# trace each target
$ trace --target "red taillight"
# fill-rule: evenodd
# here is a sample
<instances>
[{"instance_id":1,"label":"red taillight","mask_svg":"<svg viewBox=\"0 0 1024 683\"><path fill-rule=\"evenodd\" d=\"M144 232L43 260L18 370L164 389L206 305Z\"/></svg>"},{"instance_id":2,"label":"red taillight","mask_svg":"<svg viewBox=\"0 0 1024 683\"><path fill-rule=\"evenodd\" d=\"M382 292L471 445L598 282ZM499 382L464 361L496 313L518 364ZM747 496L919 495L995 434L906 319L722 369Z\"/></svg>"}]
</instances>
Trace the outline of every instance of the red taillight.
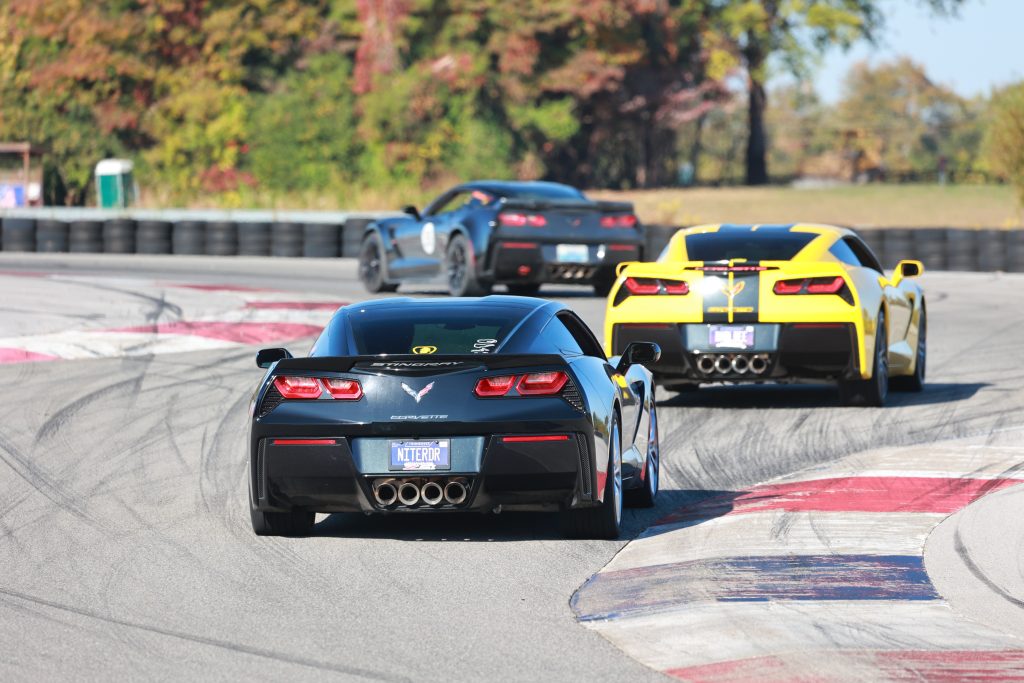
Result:
<instances>
[{"instance_id":1,"label":"red taillight","mask_svg":"<svg viewBox=\"0 0 1024 683\"><path fill-rule=\"evenodd\" d=\"M284 398L289 399L315 399L320 397L322 390L320 382L317 378L296 376L285 376L281 375L274 378L274 385Z\"/></svg>"},{"instance_id":2,"label":"red taillight","mask_svg":"<svg viewBox=\"0 0 1024 683\"><path fill-rule=\"evenodd\" d=\"M534 249L538 247L538 243L530 242L502 242L501 244L502 248L509 249Z\"/></svg>"},{"instance_id":3,"label":"red taillight","mask_svg":"<svg viewBox=\"0 0 1024 683\"><path fill-rule=\"evenodd\" d=\"M650 278L634 278L630 277L624 281L624 285L630 294L635 295L655 295L659 294L680 295L688 294L689 290L688 283L684 281L668 280L662 280Z\"/></svg>"},{"instance_id":4,"label":"red taillight","mask_svg":"<svg viewBox=\"0 0 1024 683\"><path fill-rule=\"evenodd\" d=\"M842 277L838 276L834 278L817 278L810 281L807 288L808 293L813 294L836 294L842 289L844 282Z\"/></svg>"},{"instance_id":5,"label":"red taillight","mask_svg":"<svg viewBox=\"0 0 1024 683\"><path fill-rule=\"evenodd\" d=\"M845 281L840 275L835 277L809 278L777 281L773 287L773 292L778 295L809 294L839 294L845 286Z\"/></svg>"},{"instance_id":6,"label":"red taillight","mask_svg":"<svg viewBox=\"0 0 1024 683\"><path fill-rule=\"evenodd\" d=\"M607 248L611 251L636 251L637 249L636 245L622 244L612 244Z\"/></svg>"},{"instance_id":7,"label":"red taillight","mask_svg":"<svg viewBox=\"0 0 1024 683\"><path fill-rule=\"evenodd\" d=\"M322 380L325 387L333 399L347 400L357 400L362 397L363 393L360 383L355 380L345 379L327 378Z\"/></svg>"},{"instance_id":8,"label":"red taillight","mask_svg":"<svg viewBox=\"0 0 1024 683\"><path fill-rule=\"evenodd\" d=\"M806 281L802 279L800 280L785 280L777 281L773 288L773 292L778 295L784 295L799 294L803 289Z\"/></svg>"},{"instance_id":9,"label":"red taillight","mask_svg":"<svg viewBox=\"0 0 1024 683\"><path fill-rule=\"evenodd\" d=\"M600 220L601 227L606 228L632 228L636 226L637 222L636 216L632 214L626 214L624 215L610 215L602 216Z\"/></svg>"},{"instance_id":10,"label":"red taillight","mask_svg":"<svg viewBox=\"0 0 1024 683\"><path fill-rule=\"evenodd\" d=\"M547 224L547 220L543 215L537 214L511 213L500 213L498 217L499 225L513 227L522 227L526 226L535 227L543 227Z\"/></svg>"},{"instance_id":11,"label":"red taillight","mask_svg":"<svg viewBox=\"0 0 1024 683\"><path fill-rule=\"evenodd\" d=\"M566 441L570 438L568 435L530 435L526 436L506 436L501 439L503 443L545 442Z\"/></svg>"},{"instance_id":12,"label":"red taillight","mask_svg":"<svg viewBox=\"0 0 1024 683\"><path fill-rule=\"evenodd\" d=\"M479 380L474 390L475 394L480 397L500 397L506 395L515 382L517 376L512 375L508 376L486 377Z\"/></svg>"},{"instance_id":13,"label":"red taillight","mask_svg":"<svg viewBox=\"0 0 1024 683\"><path fill-rule=\"evenodd\" d=\"M625 280L625 286L632 294L639 295L650 295L657 294L660 290L660 283L657 279L637 278L630 277Z\"/></svg>"},{"instance_id":14,"label":"red taillight","mask_svg":"<svg viewBox=\"0 0 1024 683\"><path fill-rule=\"evenodd\" d=\"M568 380L568 376L564 372L558 371L553 371L549 372L531 373L521 377L517 385L517 391L522 395L530 396L535 395L552 395L560 392Z\"/></svg>"}]
</instances>

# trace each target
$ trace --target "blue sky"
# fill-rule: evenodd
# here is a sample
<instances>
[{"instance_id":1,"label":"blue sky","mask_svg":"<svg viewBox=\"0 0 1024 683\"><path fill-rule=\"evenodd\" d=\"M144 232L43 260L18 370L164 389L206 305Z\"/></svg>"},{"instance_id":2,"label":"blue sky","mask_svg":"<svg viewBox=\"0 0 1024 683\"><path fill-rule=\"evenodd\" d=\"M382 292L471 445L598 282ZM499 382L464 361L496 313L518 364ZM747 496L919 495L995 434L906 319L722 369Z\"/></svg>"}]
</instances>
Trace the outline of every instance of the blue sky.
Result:
<instances>
[{"instance_id":1,"label":"blue sky","mask_svg":"<svg viewBox=\"0 0 1024 683\"><path fill-rule=\"evenodd\" d=\"M859 44L846 53L836 49L827 53L816 71L815 87L826 102L834 102L841 96L842 82L850 66L863 59L876 64L906 54L923 65L933 81L949 86L961 95L970 96L989 93L992 87L1024 79L1024 0L966 0L956 16L946 18L934 15L916 0L882 0L882 10L886 17L886 26L878 46Z\"/></svg>"}]
</instances>

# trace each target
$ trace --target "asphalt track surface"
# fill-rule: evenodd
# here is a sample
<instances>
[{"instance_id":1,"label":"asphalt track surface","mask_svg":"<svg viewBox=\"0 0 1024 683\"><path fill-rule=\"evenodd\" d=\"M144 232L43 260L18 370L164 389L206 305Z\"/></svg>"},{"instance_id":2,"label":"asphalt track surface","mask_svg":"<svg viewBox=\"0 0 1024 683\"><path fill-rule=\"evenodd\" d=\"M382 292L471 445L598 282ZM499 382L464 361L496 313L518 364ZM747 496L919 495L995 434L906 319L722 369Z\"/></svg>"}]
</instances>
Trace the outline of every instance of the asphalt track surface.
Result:
<instances>
[{"instance_id":1,"label":"asphalt track surface","mask_svg":"<svg viewBox=\"0 0 1024 683\"><path fill-rule=\"evenodd\" d=\"M1024 408L1023 277L1005 275L928 273L923 280L929 307L929 386L922 394L893 394L887 409L841 408L831 387L723 387L677 396L664 391L659 404L663 465L662 492L656 510L626 510L623 541L565 541L549 514L373 517L340 514L322 518L312 539L253 537L246 507L246 438L250 395L260 376L251 347L115 358L0 365L0 660L0 677L8 681L53 678L298 678L368 680L669 680L626 656L596 633L576 624L568 601L579 586L611 559L628 539L680 506L872 448L909 446L1000 433L1020 425ZM0 337L88 325L174 319L174 294L132 284L138 277L158 282L220 283L313 293L347 302L364 298L350 261L1 255ZM975 582L971 602L984 619L984 600L1001 606L999 628L1024 634L1024 621L1005 605L1021 581L1018 566L998 586ZM550 287L542 295L567 301L599 332L604 303L583 289ZM42 292L39 278L16 275L31 272L70 275L58 293ZM973 530L963 552L981 552L987 532ZM307 341L290 346L305 353Z\"/></svg>"}]
</instances>

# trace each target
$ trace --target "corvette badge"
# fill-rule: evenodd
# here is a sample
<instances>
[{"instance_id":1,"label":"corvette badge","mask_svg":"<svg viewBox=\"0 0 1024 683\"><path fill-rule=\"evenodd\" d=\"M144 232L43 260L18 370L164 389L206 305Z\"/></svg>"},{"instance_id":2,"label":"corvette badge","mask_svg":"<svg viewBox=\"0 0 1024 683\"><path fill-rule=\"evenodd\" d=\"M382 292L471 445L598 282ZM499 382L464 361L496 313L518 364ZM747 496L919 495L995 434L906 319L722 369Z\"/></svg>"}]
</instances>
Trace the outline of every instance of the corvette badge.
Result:
<instances>
[{"instance_id":1,"label":"corvette badge","mask_svg":"<svg viewBox=\"0 0 1024 683\"><path fill-rule=\"evenodd\" d=\"M431 382L418 392L414 390L405 383L401 384L402 389L418 403L419 403L424 396L431 391L435 382Z\"/></svg>"}]
</instances>

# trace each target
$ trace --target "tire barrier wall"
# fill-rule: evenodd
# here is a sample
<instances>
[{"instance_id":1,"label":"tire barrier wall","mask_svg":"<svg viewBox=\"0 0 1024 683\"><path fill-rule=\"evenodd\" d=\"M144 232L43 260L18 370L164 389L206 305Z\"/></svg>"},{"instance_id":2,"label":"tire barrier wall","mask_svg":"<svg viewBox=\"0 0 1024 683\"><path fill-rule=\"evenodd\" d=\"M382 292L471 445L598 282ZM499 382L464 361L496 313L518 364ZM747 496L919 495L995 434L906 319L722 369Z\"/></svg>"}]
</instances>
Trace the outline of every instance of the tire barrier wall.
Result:
<instances>
[{"instance_id":1,"label":"tire barrier wall","mask_svg":"<svg viewBox=\"0 0 1024 683\"><path fill-rule=\"evenodd\" d=\"M894 228L877 228L873 229L858 229L858 233L877 255L886 269L892 269L901 259L916 259L924 262L926 270L1024 272L1024 229ZM648 224L645 228L645 257L656 258L678 228Z\"/></svg>"},{"instance_id":2,"label":"tire barrier wall","mask_svg":"<svg viewBox=\"0 0 1024 683\"><path fill-rule=\"evenodd\" d=\"M300 212L277 214L270 212L113 212L85 209L37 209L0 211L0 250L11 252L48 252L300 257L326 258L357 257L366 227L376 219L397 214L356 214ZM1024 272L1024 229L882 228L857 230L888 269L904 258L920 259L930 270ZM678 227L648 224L645 229L645 258L656 258Z\"/></svg>"}]
</instances>

